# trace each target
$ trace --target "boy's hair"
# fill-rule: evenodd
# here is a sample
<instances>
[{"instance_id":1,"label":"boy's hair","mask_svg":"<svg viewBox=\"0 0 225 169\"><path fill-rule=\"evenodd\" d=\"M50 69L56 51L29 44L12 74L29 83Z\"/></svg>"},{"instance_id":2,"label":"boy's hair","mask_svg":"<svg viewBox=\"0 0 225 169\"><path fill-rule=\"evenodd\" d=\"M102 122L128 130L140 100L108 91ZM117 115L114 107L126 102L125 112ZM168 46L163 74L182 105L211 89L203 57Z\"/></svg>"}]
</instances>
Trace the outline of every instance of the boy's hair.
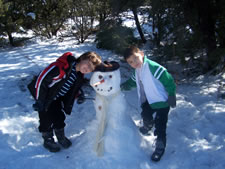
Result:
<instances>
[{"instance_id":1,"label":"boy's hair","mask_svg":"<svg viewBox=\"0 0 225 169\"><path fill-rule=\"evenodd\" d=\"M88 60L92 62L95 67L100 64L101 64L102 60L101 62L101 56L99 56L96 52L92 52L91 51L87 52L83 54L78 58L78 62L82 61L83 60Z\"/></svg>"},{"instance_id":2,"label":"boy's hair","mask_svg":"<svg viewBox=\"0 0 225 169\"><path fill-rule=\"evenodd\" d=\"M124 59L126 60L131 56L136 53L142 52L141 51L138 47L134 46L131 46L127 48L124 53Z\"/></svg>"}]
</instances>

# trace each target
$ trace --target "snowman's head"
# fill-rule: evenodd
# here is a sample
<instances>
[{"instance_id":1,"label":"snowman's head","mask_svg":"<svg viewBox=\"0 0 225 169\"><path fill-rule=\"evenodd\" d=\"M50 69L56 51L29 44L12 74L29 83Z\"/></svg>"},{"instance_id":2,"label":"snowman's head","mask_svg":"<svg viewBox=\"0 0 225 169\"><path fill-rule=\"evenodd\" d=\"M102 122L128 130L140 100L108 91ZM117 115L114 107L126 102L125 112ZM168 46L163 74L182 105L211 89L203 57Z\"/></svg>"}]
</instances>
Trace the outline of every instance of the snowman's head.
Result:
<instances>
[{"instance_id":1,"label":"snowman's head","mask_svg":"<svg viewBox=\"0 0 225 169\"><path fill-rule=\"evenodd\" d=\"M119 68L119 64L117 62L113 62L113 65L117 67L113 68L107 69L100 69L94 72L90 80L90 84L98 94L105 96L109 96L113 94L114 94L120 90L120 84L121 80Z\"/></svg>"}]
</instances>

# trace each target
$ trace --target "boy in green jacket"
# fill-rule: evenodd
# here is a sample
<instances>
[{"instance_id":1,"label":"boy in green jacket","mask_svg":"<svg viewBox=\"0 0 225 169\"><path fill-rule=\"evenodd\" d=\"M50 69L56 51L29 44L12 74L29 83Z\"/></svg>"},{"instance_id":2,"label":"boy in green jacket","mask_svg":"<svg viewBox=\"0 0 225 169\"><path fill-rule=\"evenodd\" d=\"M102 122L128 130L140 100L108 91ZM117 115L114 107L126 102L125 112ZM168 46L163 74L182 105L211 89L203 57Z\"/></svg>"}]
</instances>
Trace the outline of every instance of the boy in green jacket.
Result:
<instances>
[{"instance_id":1,"label":"boy in green jacket","mask_svg":"<svg viewBox=\"0 0 225 169\"><path fill-rule=\"evenodd\" d=\"M143 52L138 47L133 46L125 50L124 58L128 63L131 67L135 69L135 71L131 78L129 79L121 85L121 90L129 90L134 87L137 87L137 91L142 110L141 115L143 119L143 125L140 129L140 132L145 135L149 132L155 124L155 128L154 135L157 136L156 143L156 147L151 157L152 161L159 161L164 153L166 145L166 131L168 118L168 114L171 107L176 107L176 86L174 82L173 77L168 73L166 69L157 63L145 57ZM153 115L156 111L155 119L153 119Z\"/></svg>"}]
</instances>

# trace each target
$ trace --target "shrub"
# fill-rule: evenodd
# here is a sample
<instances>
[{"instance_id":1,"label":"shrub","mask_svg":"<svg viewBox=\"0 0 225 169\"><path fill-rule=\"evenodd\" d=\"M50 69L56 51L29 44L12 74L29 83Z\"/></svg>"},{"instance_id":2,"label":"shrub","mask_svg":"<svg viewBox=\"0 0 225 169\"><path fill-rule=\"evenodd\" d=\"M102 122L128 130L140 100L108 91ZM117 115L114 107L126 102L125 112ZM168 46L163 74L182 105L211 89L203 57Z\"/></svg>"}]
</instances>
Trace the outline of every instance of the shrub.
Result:
<instances>
[{"instance_id":1,"label":"shrub","mask_svg":"<svg viewBox=\"0 0 225 169\"><path fill-rule=\"evenodd\" d=\"M124 27L120 25L115 25L115 26L108 28L106 28L99 32L96 36L97 48L101 48L105 49L110 50L118 54L123 54L124 50L129 46L134 44L137 43L137 39L135 38L133 34L133 30L130 28Z\"/></svg>"}]
</instances>

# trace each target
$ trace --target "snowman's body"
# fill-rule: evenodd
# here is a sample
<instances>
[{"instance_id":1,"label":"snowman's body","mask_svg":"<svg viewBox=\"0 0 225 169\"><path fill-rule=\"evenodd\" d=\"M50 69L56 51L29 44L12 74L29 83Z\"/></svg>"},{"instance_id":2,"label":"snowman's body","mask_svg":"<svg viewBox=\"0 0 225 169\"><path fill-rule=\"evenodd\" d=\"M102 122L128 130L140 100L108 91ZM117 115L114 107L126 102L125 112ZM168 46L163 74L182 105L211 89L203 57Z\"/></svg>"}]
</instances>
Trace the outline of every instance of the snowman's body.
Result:
<instances>
[{"instance_id":1,"label":"snowman's body","mask_svg":"<svg viewBox=\"0 0 225 169\"><path fill-rule=\"evenodd\" d=\"M120 153L128 153L130 148L138 148L140 146L136 144L139 143L139 135L137 131L136 127L132 120L126 111L126 102L123 94L120 89L120 81L121 81L119 68L118 70L107 72L99 72L101 71L94 72L91 78L90 83L96 91L96 96L94 104L95 104L96 114L98 125L97 134L95 142L95 150L98 156L102 156L104 152L115 153L113 154Z\"/></svg>"}]
</instances>

